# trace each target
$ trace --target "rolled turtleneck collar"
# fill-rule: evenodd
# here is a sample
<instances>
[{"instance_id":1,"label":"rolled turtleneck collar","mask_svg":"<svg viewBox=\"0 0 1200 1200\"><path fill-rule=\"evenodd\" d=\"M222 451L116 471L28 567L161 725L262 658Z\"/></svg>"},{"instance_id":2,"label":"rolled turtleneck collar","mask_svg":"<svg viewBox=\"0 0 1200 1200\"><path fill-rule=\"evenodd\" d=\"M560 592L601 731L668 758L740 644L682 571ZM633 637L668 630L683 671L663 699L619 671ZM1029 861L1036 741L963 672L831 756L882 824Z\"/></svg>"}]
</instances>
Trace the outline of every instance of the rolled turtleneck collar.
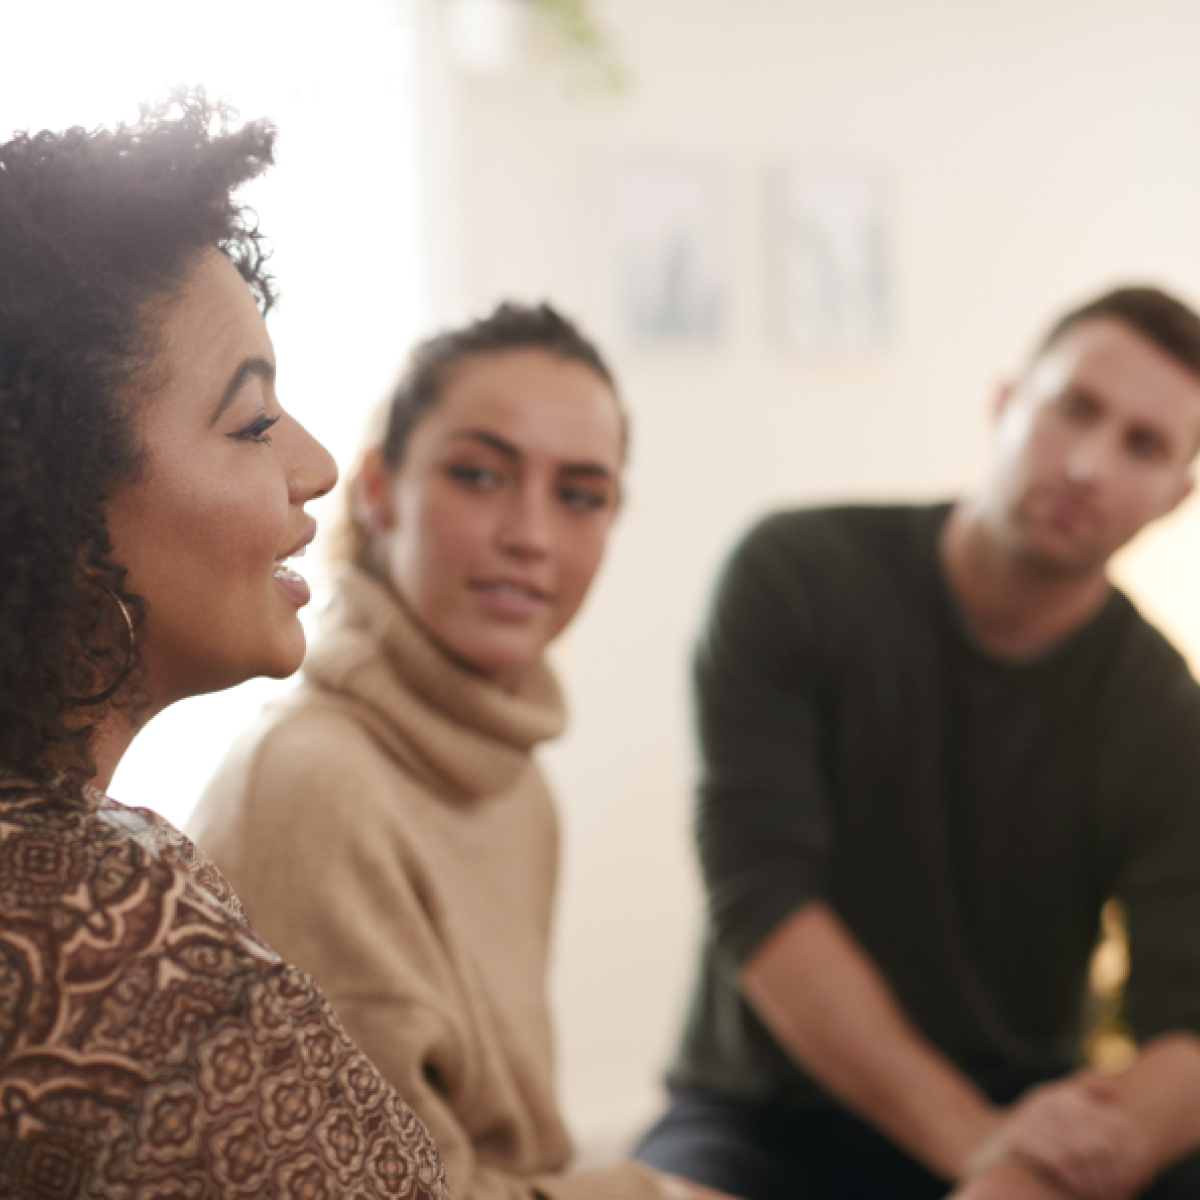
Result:
<instances>
[{"instance_id":1,"label":"rolled turtleneck collar","mask_svg":"<svg viewBox=\"0 0 1200 1200\"><path fill-rule=\"evenodd\" d=\"M383 746L409 770L446 795L465 801L506 791L529 764L532 747L561 733L565 724L564 702L557 681L543 660L526 671L513 691L507 691L456 662L436 645L386 586L358 568L348 567L336 579L334 600L321 619L319 632L305 662L304 673L310 684L347 700Z\"/></svg>"}]
</instances>

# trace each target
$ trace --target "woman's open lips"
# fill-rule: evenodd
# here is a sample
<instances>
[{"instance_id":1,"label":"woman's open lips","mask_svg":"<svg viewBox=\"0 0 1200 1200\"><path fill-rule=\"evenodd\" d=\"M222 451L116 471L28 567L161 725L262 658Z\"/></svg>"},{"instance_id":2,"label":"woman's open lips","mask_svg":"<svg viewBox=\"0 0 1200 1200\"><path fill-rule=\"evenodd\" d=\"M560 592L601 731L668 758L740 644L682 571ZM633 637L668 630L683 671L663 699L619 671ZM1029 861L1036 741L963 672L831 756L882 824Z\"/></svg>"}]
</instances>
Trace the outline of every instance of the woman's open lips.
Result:
<instances>
[{"instance_id":1,"label":"woman's open lips","mask_svg":"<svg viewBox=\"0 0 1200 1200\"><path fill-rule=\"evenodd\" d=\"M315 536L317 529L316 521L312 519L300 538L276 563L273 572L273 577L296 606L306 605L311 600L311 591L305 578L291 567L285 560L304 556L307 548Z\"/></svg>"},{"instance_id":2,"label":"woman's open lips","mask_svg":"<svg viewBox=\"0 0 1200 1200\"><path fill-rule=\"evenodd\" d=\"M273 577L276 583L280 585L291 600L298 606L306 605L311 600L311 591L305 578L285 563L278 562L273 572Z\"/></svg>"},{"instance_id":3,"label":"woman's open lips","mask_svg":"<svg viewBox=\"0 0 1200 1200\"><path fill-rule=\"evenodd\" d=\"M469 588L482 599L487 608L498 615L516 617L526 617L542 609L551 598L548 593L532 584L523 581L508 579L471 580Z\"/></svg>"}]
</instances>

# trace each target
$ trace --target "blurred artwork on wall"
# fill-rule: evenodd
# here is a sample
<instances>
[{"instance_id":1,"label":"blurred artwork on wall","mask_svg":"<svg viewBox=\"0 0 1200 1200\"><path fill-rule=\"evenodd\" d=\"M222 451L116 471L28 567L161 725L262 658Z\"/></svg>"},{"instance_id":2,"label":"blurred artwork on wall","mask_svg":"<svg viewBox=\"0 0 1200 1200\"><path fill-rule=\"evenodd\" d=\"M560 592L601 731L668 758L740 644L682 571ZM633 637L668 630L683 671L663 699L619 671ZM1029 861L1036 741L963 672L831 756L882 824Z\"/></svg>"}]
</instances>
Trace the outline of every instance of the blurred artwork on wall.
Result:
<instances>
[{"instance_id":1,"label":"blurred artwork on wall","mask_svg":"<svg viewBox=\"0 0 1200 1200\"><path fill-rule=\"evenodd\" d=\"M608 205L610 282L618 331L623 340L634 346L702 345L719 343L726 331L730 306L731 270L728 181L718 167L700 162L667 159L626 162L614 167L608 174Z\"/></svg>"},{"instance_id":2,"label":"blurred artwork on wall","mask_svg":"<svg viewBox=\"0 0 1200 1200\"><path fill-rule=\"evenodd\" d=\"M878 174L863 168L802 163L789 163L775 170L770 178L772 307L778 334L787 349L803 353L849 353L875 350L887 345L891 324L891 291L888 266L886 190Z\"/></svg>"}]
</instances>

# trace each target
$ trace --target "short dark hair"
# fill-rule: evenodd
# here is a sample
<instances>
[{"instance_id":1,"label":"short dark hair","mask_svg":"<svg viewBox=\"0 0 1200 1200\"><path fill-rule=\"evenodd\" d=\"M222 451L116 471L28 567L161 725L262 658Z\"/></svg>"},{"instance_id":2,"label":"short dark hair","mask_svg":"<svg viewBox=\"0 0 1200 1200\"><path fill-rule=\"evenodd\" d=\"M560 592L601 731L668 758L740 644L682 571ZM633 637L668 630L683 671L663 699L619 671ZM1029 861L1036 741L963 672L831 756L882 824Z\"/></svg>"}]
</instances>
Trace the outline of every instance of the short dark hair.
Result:
<instances>
[{"instance_id":1,"label":"short dark hair","mask_svg":"<svg viewBox=\"0 0 1200 1200\"><path fill-rule=\"evenodd\" d=\"M1107 319L1119 321L1141 335L1194 375L1200 379L1200 315L1177 298L1156 287L1148 286L1125 286L1107 292L1068 312L1059 319L1042 339L1034 356L1038 358L1070 331L1089 321Z\"/></svg>"},{"instance_id":2,"label":"short dark hair","mask_svg":"<svg viewBox=\"0 0 1200 1200\"><path fill-rule=\"evenodd\" d=\"M106 129L21 133L0 145L0 770L47 784L63 773L76 786L95 773L89 746L103 708L93 703L116 679L140 677L140 661L116 599L139 631L146 616L141 598L126 589L126 570L114 557L104 509L117 487L137 473L142 455L135 434L134 407L154 381L144 370L156 352L157 325L148 318L150 300L175 295L200 254L209 246L224 252L250 286L265 313L275 297L255 219L230 199L235 187L259 174L272 159L273 129L262 121L231 130L236 113L208 102L202 90L177 90L156 107L143 107L138 123Z\"/></svg>"},{"instance_id":3,"label":"short dark hair","mask_svg":"<svg viewBox=\"0 0 1200 1200\"><path fill-rule=\"evenodd\" d=\"M499 303L490 313L459 326L443 330L413 347L400 378L384 408L382 435L375 444L389 470L399 469L414 428L439 400L454 373L467 361L483 355L522 350L537 350L587 367L609 386L617 397L621 420L623 450L628 450L628 416L621 406L615 377L596 345L570 320L548 303L526 304L509 300ZM345 523L335 554L363 564L366 539L353 514L353 497L348 495Z\"/></svg>"}]
</instances>

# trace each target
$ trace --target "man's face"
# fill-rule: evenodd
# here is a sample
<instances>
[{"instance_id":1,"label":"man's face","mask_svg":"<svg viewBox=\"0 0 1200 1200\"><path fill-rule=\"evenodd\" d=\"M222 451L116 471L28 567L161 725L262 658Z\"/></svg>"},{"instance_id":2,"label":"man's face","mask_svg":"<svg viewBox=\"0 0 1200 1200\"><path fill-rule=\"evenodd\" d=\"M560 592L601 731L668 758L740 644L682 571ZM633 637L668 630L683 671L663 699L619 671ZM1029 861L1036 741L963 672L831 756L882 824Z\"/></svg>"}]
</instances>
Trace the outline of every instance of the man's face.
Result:
<instances>
[{"instance_id":1,"label":"man's face","mask_svg":"<svg viewBox=\"0 0 1200 1200\"><path fill-rule=\"evenodd\" d=\"M997 438L993 467L982 496L982 509L989 527L1006 549L1040 571L1068 576L1092 574L1152 520L1171 511L1192 489L1191 461L1200 443L1200 380L1150 341L1117 319L1089 319L1066 333L1037 359L1018 385L1002 390L997 403Z\"/></svg>"}]
</instances>

